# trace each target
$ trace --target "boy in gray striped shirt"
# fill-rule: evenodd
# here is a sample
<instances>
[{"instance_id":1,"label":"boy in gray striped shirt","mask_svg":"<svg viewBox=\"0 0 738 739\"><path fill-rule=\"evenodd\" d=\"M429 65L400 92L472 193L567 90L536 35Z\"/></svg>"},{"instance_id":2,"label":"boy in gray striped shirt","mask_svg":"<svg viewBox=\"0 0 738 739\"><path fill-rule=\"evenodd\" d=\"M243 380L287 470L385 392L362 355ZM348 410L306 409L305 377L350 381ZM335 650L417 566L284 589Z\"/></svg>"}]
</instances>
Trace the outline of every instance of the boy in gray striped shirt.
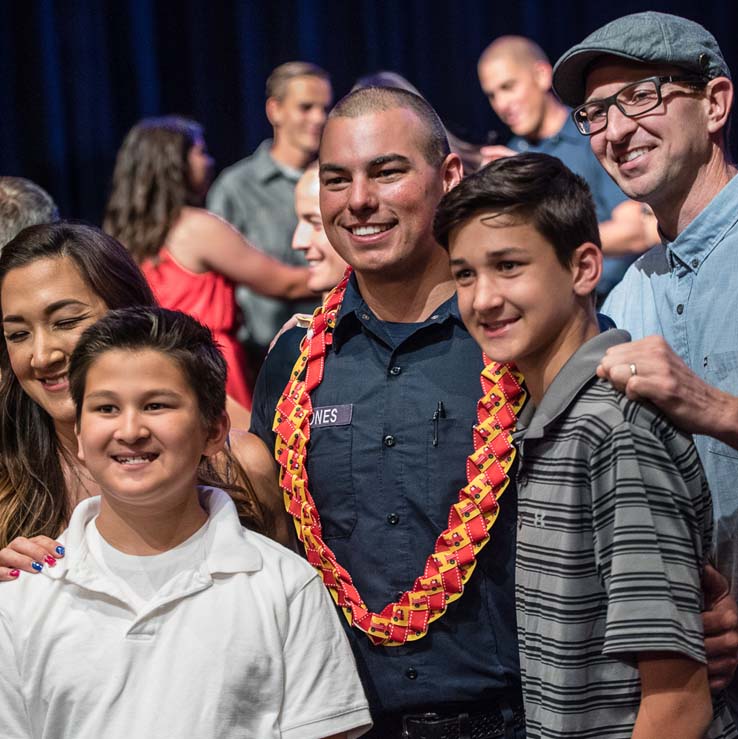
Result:
<instances>
[{"instance_id":1,"label":"boy in gray striped shirt","mask_svg":"<svg viewBox=\"0 0 738 739\"><path fill-rule=\"evenodd\" d=\"M594 374L607 348L630 339L625 331L599 329L593 294L601 273L602 258L596 216L587 184L556 159L543 154L524 154L497 161L464 180L440 202L434 229L437 240L449 249L461 314L469 330L491 359L515 363L525 376L530 399L519 420L516 436L519 516L516 567L516 606L528 737L671 739L738 736L721 698L711 701L703 642L700 573L711 545L711 499L693 443L651 406L630 400Z\"/></svg>"}]
</instances>

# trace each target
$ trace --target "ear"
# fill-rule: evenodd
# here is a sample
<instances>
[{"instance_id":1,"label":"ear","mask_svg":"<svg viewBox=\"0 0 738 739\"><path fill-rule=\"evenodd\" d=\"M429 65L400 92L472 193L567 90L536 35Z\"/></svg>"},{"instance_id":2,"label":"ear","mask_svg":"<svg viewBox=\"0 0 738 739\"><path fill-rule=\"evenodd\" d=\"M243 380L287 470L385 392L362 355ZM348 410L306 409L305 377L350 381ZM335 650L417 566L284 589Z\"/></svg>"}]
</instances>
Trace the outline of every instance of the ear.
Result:
<instances>
[{"instance_id":1,"label":"ear","mask_svg":"<svg viewBox=\"0 0 738 739\"><path fill-rule=\"evenodd\" d=\"M460 157L456 154L452 152L445 159L441 166L441 174L443 182L444 194L448 192L461 182L463 175L463 166Z\"/></svg>"},{"instance_id":2,"label":"ear","mask_svg":"<svg viewBox=\"0 0 738 739\"><path fill-rule=\"evenodd\" d=\"M212 456L223 449L226 439L230 430L230 419L227 413L223 412L219 418L211 425L206 442L205 448L202 453L205 456Z\"/></svg>"},{"instance_id":3,"label":"ear","mask_svg":"<svg viewBox=\"0 0 738 739\"><path fill-rule=\"evenodd\" d=\"M732 107L733 97L733 86L731 81L725 77L718 77L709 81L706 87L706 95L708 103L708 121L707 128L710 133L715 133L721 131L726 125Z\"/></svg>"},{"instance_id":4,"label":"ear","mask_svg":"<svg viewBox=\"0 0 738 739\"><path fill-rule=\"evenodd\" d=\"M266 115L272 127L276 128L281 125L282 119L282 105L280 100L274 97L271 97L267 99L265 106Z\"/></svg>"},{"instance_id":5,"label":"ear","mask_svg":"<svg viewBox=\"0 0 738 739\"><path fill-rule=\"evenodd\" d=\"M593 293L602 273L602 251L597 245L591 242L584 242L573 252L571 263L574 293L579 296L586 297Z\"/></svg>"},{"instance_id":6,"label":"ear","mask_svg":"<svg viewBox=\"0 0 738 739\"><path fill-rule=\"evenodd\" d=\"M533 75L536 82L540 89L547 93L552 87L552 66L548 63L540 60L533 63Z\"/></svg>"},{"instance_id":7,"label":"ear","mask_svg":"<svg viewBox=\"0 0 738 739\"><path fill-rule=\"evenodd\" d=\"M80 436L80 432L79 421L75 422L74 431L77 441L77 457L80 461L84 463L85 459L83 447Z\"/></svg>"}]
</instances>

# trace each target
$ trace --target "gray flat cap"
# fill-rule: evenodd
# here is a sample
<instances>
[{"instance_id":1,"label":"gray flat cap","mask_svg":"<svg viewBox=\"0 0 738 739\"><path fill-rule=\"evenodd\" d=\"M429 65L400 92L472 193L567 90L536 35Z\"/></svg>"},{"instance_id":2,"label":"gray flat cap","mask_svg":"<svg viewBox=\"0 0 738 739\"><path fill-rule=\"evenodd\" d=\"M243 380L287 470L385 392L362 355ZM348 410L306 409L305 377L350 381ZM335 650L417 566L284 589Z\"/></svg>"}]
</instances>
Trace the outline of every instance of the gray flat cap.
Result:
<instances>
[{"instance_id":1,"label":"gray flat cap","mask_svg":"<svg viewBox=\"0 0 738 739\"><path fill-rule=\"evenodd\" d=\"M670 65L711 78L722 76L730 78L731 74L716 40L706 29L696 22L674 15L650 11L620 17L590 34L581 42L565 52L555 65L553 73L553 87L563 102L572 107L584 103L587 68L598 56L611 55L642 63Z\"/></svg>"}]
</instances>

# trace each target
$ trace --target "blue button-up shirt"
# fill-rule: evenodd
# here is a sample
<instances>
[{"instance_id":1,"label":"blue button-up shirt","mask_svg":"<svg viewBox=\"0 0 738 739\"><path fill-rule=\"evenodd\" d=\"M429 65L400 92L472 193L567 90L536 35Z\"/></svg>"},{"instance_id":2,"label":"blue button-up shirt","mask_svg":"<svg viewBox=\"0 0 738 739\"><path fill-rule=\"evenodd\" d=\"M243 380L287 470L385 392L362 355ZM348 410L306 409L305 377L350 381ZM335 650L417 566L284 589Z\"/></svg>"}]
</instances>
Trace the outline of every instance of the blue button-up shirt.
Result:
<instances>
[{"instance_id":1,"label":"blue button-up shirt","mask_svg":"<svg viewBox=\"0 0 738 739\"><path fill-rule=\"evenodd\" d=\"M710 384L738 397L738 176L731 181L673 242L654 247L631 266L622 282L611 294L602 309L619 327L628 330L634 339L656 334L662 335L693 372ZM732 583L732 592L738 593L738 559L736 539L738 528L738 451L710 437L696 436L695 441L713 496L716 521L715 534L718 567Z\"/></svg>"},{"instance_id":2,"label":"blue button-up shirt","mask_svg":"<svg viewBox=\"0 0 738 739\"><path fill-rule=\"evenodd\" d=\"M321 518L325 540L348 571L370 609L378 612L419 577L439 533L446 527L449 510L465 480L465 459L473 449L471 431L480 394L481 352L461 322L455 296L442 304L427 321L414 325L406 337L389 333L364 302L352 277L341 306L322 384L311 394L314 410L308 454L309 484ZM448 607L447 614L432 624L426 637L401 647L374 647L363 633L346 626L375 716L453 702L480 702L502 690L520 690L514 607L514 560L516 497L512 485L501 498L501 513L462 597ZM271 429L276 401L284 388L304 332L294 330L284 335L269 355L257 381L251 428L273 448L274 436ZM439 406L444 412L435 424L432 419Z\"/></svg>"},{"instance_id":3,"label":"blue button-up shirt","mask_svg":"<svg viewBox=\"0 0 738 739\"><path fill-rule=\"evenodd\" d=\"M594 155L591 149L589 139L579 133L571 117L567 116L566 121L560 130L553 136L532 143L521 137L514 137L508 142L508 146L517 152L529 152L544 153L558 158L571 170L582 177L590 187L595 205L598 222L610 220L613 209L628 199L607 174ZM618 283L633 260L633 256L628 255L617 257L605 257L603 265L603 274L598 287L598 292L604 295Z\"/></svg>"}]
</instances>

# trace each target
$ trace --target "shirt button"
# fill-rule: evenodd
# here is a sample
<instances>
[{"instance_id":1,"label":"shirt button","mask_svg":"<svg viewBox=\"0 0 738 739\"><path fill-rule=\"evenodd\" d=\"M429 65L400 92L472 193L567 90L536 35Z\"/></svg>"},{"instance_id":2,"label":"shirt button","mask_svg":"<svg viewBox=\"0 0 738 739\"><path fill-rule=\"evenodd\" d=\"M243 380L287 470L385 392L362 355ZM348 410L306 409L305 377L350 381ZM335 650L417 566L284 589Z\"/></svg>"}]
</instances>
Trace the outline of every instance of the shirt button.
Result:
<instances>
[{"instance_id":1,"label":"shirt button","mask_svg":"<svg viewBox=\"0 0 738 739\"><path fill-rule=\"evenodd\" d=\"M677 314L681 315L683 313L684 309L684 305L682 304L678 304L676 308L676 310Z\"/></svg>"},{"instance_id":2,"label":"shirt button","mask_svg":"<svg viewBox=\"0 0 738 739\"><path fill-rule=\"evenodd\" d=\"M403 369L399 366L392 366L389 371L391 376L396 376L400 374L402 370Z\"/></svg>"},{"instance_id":3,"label":"shirt button","mask_svg":"<svg viewBox=\"0 0 738 739\"><path fill-rule=\"evenodd\" d=\"M390 435L386 435L383 440L384 445L387 447L392 447L395 445L396 441L394 436Z\"/></svg>"},{"instance_id":4,"label":"shirt button","mask_svg":"<svg viewBox=\"0 0 738 739\"><path fill-rule=\"evenodd\" d=\"M407 678L411 680L415 680L417 678L418 674L416 669L412 667L411 667L406 670L405 674Z\"/></svg>"},{"instance_id":5,"label":"shirt button","mask_svg":"<svg viewBox=\"0 0 738 739\"><path fill-rule=\"evenodd\" d=\"M392 525L395 525L399 523L400 519L399 515L395 513L391 513L387 515L387 522Z\"/></svg>"},{"instance_id":6,"label":"shirt button","mask_svg":"<svg viewBox=\"0 0 738 739\"><path fill-rule=\"evenodd\" d=\"M517 483L520 488L521 487L526 485L528 481L527 474L523 473L518 474Z\"/></svg>"},{"instance_id":7,"label":"shirt button","mask_svg":"<svg viewBox=\"0 0 738 739\"><path fill-rule=\"evenodd\" d=\"M395 595L395 601L400 601L404 595L404 591L398 591Z\"/></svg>"},{"instance_id":8,"label":"shirt button","mask_svg":"<svg viewBox=\"0 0 738 739\"><path fill-rule=\"evenodd\" d=\"M361 319L365 321L371 320L369 314L365 313L362 313L361 315Z\"/></svg>"},{"instance_id":9,"label":"shirt button","mask_svg":"<svg viewBox=\"0 0 738 739\"><path fill-rule=\"evenodd\" d=\"M692 260L691 263L692 268L696 269L699 265L699 259L696 258Z\"/></svg>"}]
</instances>

